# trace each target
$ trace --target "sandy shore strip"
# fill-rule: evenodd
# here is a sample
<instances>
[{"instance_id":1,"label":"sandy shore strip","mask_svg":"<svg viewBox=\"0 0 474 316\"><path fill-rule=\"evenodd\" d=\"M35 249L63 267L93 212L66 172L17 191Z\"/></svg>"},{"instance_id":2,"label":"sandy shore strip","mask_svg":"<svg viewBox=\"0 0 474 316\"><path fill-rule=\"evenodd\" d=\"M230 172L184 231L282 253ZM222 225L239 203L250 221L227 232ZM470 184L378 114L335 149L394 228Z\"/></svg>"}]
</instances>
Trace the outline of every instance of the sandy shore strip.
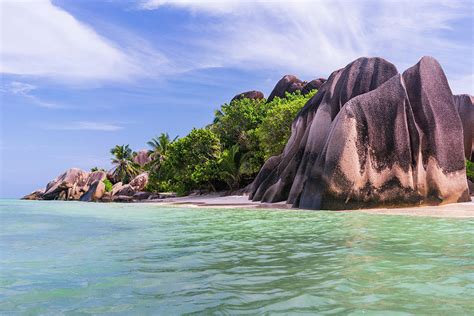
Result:
<instances>
[{"instance_id":1,"label":"sandy shore strip","mask_svg":"<svg viewBox=\"0 0 474 316\"><path fill-rule=\"evenodd\" d=\"M269 203L253 202L246 196L235 195L231 196L222 196L218 194L208 194L204 195L170 198L149 202L159 205L197 207L224 208L258 208L281 209L291 209L291 205L282 202L278 203ZM436 206L429 206L398 208L380 208L356 210L352 210L347 212L359 212L371 214L388 215L398 215L421 216L448 218L474 218L474 197L471 202L451 204Z\"/></svg>"}]
</instances>

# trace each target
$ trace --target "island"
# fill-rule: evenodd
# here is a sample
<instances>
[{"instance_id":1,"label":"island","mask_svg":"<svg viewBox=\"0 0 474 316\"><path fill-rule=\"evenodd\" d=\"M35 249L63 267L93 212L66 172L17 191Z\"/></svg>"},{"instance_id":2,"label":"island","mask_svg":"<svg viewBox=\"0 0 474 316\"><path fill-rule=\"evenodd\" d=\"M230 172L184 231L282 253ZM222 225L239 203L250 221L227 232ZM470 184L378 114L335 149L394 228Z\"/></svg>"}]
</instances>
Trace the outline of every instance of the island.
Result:
<instances>
[{"instance_id":1,"label":"island","mask_svg":"<svg viewBox=\"0 0 474 316\"><path fill-rule=\"evenodd\" d=\"M169 198L178 195L201 194L215 191L246 196L254 202L281 203L296 208L320 210L334 210L435 205L470 201L473 193L474 125L474 98L469 95L453 95L441 66L433 57L424 57L415 65L400 73L393 64L381 58L360 57L341 69L335 71L326 79L303 81L292 75L286 75L277 83L267 100L261 91L249 91L238 94L216 112L213 123L203 128L193 129L188 136L172 139L166 132L148 142L151 149L134 152L126 145L118 145L111 150L115 167L108 171L95 168L89 172L72 167L40 189L23 198L35 200L70 200L116 202L149 201Z\"/></svg>"}]
</instances>

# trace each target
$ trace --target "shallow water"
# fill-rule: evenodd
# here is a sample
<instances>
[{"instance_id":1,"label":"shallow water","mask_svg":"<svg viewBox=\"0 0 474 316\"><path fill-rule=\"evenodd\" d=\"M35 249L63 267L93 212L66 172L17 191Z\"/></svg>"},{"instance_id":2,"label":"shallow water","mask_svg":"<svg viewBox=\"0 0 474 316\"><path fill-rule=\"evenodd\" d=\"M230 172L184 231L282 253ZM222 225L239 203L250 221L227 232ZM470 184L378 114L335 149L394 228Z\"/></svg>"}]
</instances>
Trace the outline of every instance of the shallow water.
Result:
<instances>
[{"instance_id":1,"label":"shallow water","mask_svg":"<svg viewBox=\"0 0 474 316\"><path fill-rule=\"evenodd\" d=\"M0 204L1 211L0 254L0 314L82 314L86 313L149 314L267 314L325 313L330 314L448 314L470 314L474 309L474 220L372 215L367 214L286 210L202 209L159 207L150 205L2 200Z\"/></svg>"}]
</instances>

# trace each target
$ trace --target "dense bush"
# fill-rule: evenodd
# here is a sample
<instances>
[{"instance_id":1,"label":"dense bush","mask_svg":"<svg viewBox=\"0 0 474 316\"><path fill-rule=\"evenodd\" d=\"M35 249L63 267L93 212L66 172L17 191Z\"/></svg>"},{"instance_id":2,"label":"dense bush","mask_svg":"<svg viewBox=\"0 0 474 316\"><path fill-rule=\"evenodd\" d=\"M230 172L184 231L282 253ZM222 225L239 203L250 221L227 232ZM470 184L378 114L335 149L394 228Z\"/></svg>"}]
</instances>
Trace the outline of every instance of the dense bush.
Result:
<instances>
[{"instance_id":1,"label":"dense bush","mask_svg":"<svg viewBox=\"0 0 474 316\"><path fill-rule=\"evenodd\" d=\"M104 179L103 182L105 186L105 192L111 192L112 190L113 185L111 181L107 179Z\"/></svg>"},{"instance_id":2,"label":"dense bush","mask_svg":"<svg viewBox=\"0 0 474 316\"><path fill-rule=\"evenodd\" d=\"M192 190L239 189L252 181L265 161L271 156L281 153L291 133L291 124L299 111L315 93L315 91L303 96L299 91L293 94L287 94L285 98L276 98L267 104L265 100L241 99L235 100L228 104L224 104L216 113L214 122L203 129L193 129L190 134L167 144L166 155L160 154L160 160L154 162L154 168L150 168L149 182L146 189L150 191L174 191L180 194L185 194Z\"/></svg>"},{"instance_id":3,"label":"dense bush","mask_svg":"<svg viewBox=\"0 0 474 316\"><path fill-rule=\"evenodd\" d=\"M269 104L270 108L256 132L260 143L260 147L263 152L265 160L272 156L280 154L283 150L291 134L291 125L297 114L309 99L314 95L316 91L313 91L306 95L302 95L299 90L293 94L287 93L285 100L277 97Z\"/></svg>"},{"instance_id":4,"label":"dense bush","mask_svg":"<svg viewBox=\"0 0 474 316\"><path fill-rule=\"evenodd\" d=\"M161 191L174 191L180 194L184 194L195 189L213 189L212 181L219 178L218 164L221 154L221 145L219 140L215 133L209 129L193 129L188 135L173 142L168 149L167 158L162 161L159 169L151 178L158 182L157 188Z\"/></svg>"},{"instance_id":5,"label":"dense bush","mask_svg":"<svg viewBox=\"0 0 474 316\"><path fill-rule=\"evenodd\" d=\"M469 179L474 182L474 162L470 161L471 160L466 160L466 171L468 179Z\"/></svg>"}]
</instances>

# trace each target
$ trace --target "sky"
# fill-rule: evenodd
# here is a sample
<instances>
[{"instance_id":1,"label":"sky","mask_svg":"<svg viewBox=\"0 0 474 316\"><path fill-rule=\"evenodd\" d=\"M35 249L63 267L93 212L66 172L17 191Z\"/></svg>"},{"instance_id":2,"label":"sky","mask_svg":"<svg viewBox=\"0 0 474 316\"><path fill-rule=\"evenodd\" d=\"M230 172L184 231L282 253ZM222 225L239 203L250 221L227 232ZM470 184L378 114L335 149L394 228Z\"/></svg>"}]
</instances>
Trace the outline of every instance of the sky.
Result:
<instances>
[{"instance_id":1,"label":"sky","mask_svg":"<svg viewBox=\"0 0 474 316\"><path fill-rule=\"evenodd\" d=\"M0 176L0 198L17 198L39 188L71 166L88 170L94 166L111 168L109 149L118 144L129 144L135 150L145 149L147 141L163 132L184 137L193 127L203 127L212 121L214 111L238 93L257 89L268 95L278 80L285 74L293 74L304 80L324 77L361 56L378 56L393 62L401 72L425 55L433 56L442 64L454 93L474 94L474 1L375 0L349 1L278 1L122 0L0 0Z\"/></svg>"}]
</instances>

